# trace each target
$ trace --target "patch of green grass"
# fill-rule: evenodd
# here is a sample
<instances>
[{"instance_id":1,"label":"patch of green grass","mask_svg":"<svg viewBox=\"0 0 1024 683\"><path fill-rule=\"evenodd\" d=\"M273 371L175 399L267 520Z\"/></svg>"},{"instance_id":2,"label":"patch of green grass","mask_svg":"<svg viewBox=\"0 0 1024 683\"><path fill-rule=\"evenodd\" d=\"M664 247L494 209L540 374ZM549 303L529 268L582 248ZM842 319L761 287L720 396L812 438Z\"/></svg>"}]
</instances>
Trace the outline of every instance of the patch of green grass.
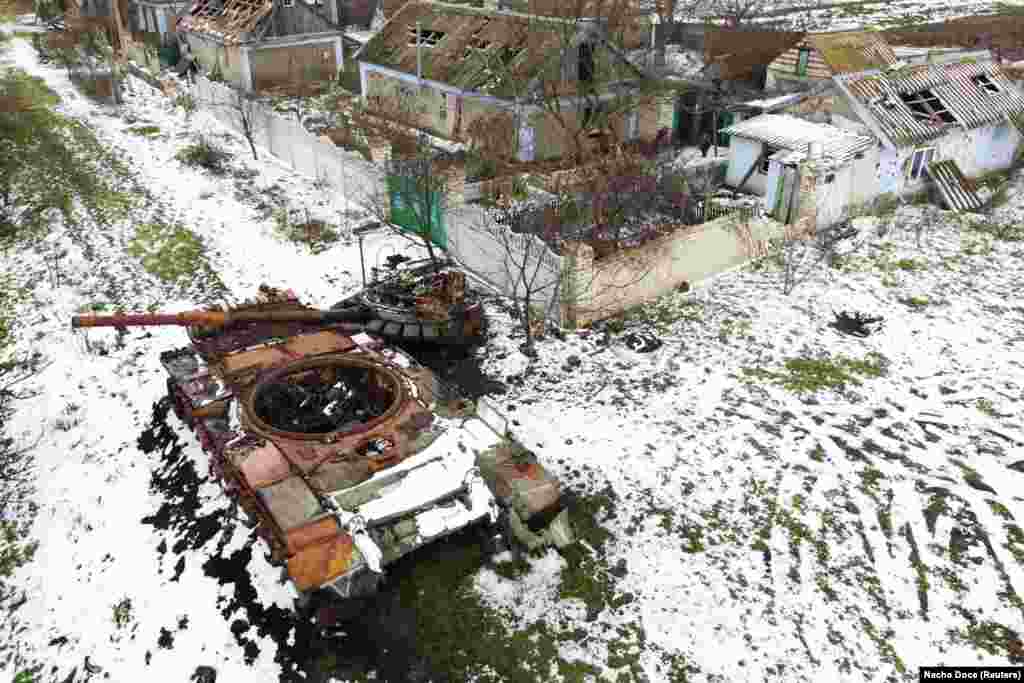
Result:
<instances>
[{"instance_id":1,"label":"patch of green grass","mask_svg":"<svg viewBox=\"0 0 1024 683\"><path fill-rule=\"evenodd\" d=\"M159 126L153 125L144 125L140 126L136 126L125 129L127 132L144 137L153 137L157 135L161 132Z\"/></svg>"},{"instance_id":2,"label":"patch of green grass","mask_svg":"<svg viewBox=\"0 0 1024 683\"><path fill-rule=\"evenodd\" d=\"M899 302L913 309L918 309L926 307L932 303L927 297L919 296L911 296L907 297L899 298Z\"/></svg>"},{"instance_id":3,"label":"patch of green grass","mask_svg":"<svg viewBox=\"0 0 1024 683\"><path fill-rule=\"evenodd\" d=\"M979 236L978 238L961 240L961 253L965 256L984 256L992 253L992 242L984 236Z\"/></svg>"},{"instance_id":4,"label":"patch of green grass","mask_svg":"<svg viewBox=\"0 0 1024 683\"><path fill-rule=\"evenodd\" d=\"M926 270L927 265L910 258L904 258L898 260L893 263L894 267L904 271L911 272Z\"/></svg>"},{"instance_id":5,"label":"patch of green grass","mask_svg":"<svg viewBox=\"0 0 1024 683\"><path fill-rule=\"evenodd\" d=\"M200 138L197 142L185 146L175 154L175 159L188 166L204 168L215 174L222 174L226 172L226 163L231 157L230 153L223 150L204 138Z\"/></svg>"},{"instance_id":6,"label":"patch of green grass","mask_svg":"<svg viewBox=\"0 0 1024 683\"><path fill-rule=\"evenodd\" d=\"M293 218L287 208L281 207L273 211L275 231L281 238L293 242L306 245L312 253L317 254L328 249L340 239L340 234L335 227L322 220L310 218L307 214L304 218Z\"/></svg>"},{"instance_id":7,"label":"patch of green grass","mask_svg":"<svg viewBox=\"0 0 1024 683\"><path fill-rule=\"evenodd\" d=\"M578 543L563 549L563 556L567 563L561 574L558 592L560 599L578 599L585 603L589 614L598 614L606 608L614 595L614 577L603 560L605 544L613 535L599 523L613 511L614 498L606 492L575 497L572 520L577 538L583 540L596 551L596 556Z\"/></svg>"},{"instance_id":8,"label":"patch of green grass","mask_svg":"<svg viewBox=\"0 0 1024 683\"><path fill-rule=\"evenodd\" d=\"M1013 515L1005 505L997 501L990 499L986 501L993 513L1007 521L1013 521Z\"/></svg>"},{"instance_id":9,"label":"patch of green grass","mask_svg":"<svg viewBox=\"0 0 1024 683\"><path fill-rule=\"evenodd\" d=\"M718 338L722 343L726 343L730 338L736 337L743 339L748 338L751 330L751 321L745 318L737 320L726 318L721 323Z\"/></svg>"},{"instance_id":10,"label":"patch of green grass","mask_svg":"<svg viewBox=\"0 0 1024 683\"><path fill-rule=\"evenodd\" d=\"M514 580L520 578L529 572L531 567L528 561L523 556L518 556L512 559L495 563L492 568L500 577L510 580Z\"/></svg>"},{"instance_id":11,"label":"patch of green grass","mask_svg":"<svg viewBox=\"0 0 1024 683\"><path fill-rule=\"evenodd\" d=\"M921 559L917 544L909 522L901 526L901 532L910 547L909 558L910 563L914 570L916 575L916 581L920 612L921 617L927 620L928 616L928 590L930 587L928 576L928 568Z\"/></svg>"},{"instance_id":12,"label":"patch of green grass","mask_svg":"<svg viewBox=\"0 0 1024 683\"><path fill-rule=\"evenodd\" d=\"M152 223L138 225L135 235L130 242L127 249L129 254L141 260L144 269L152 275L169 284L182 284L195 276L205 263L205 249L200 238L183 226L174 226Z\"/></svg>"},{"instance_id":13,"label":"patch of green grass","mask_svg":"<svg viewBox=\"0 0 1024 683\"><path fill-rule=\"evenodd\" d=\"M892 629L888 629L883 633L880 634L875 626L869 620L864 617L860 617L860 621L864 632L875 644L883 660L893 665L899 673L904 674L907 672L906 666L897 654L892 642L895 633Z\"/></svg>"},{"instance_id":14,"label":"patch of green grass","mask_svg":"<svg viewBox=\"0 0 1024 683\"><path fill-rule=\"evenodd\" d=\"M112 606L113 614L113 621L116 629L122 629L128 626L132 619L132 603L129 597L125 597L116 604Z\"/></svg>"},{"instance_id":15,"label":"patch of green grass","mask_svg":"<svg viewBox=\"0 0 1024 683\"><path fill-rule=\"evenodd\" d=\"M761 368L740 368L746 382L766 380L794 393L811 393L827 389L841 390L849 384L862 385L859 377L876 378L884 375L888 365L887 359L880 354L870 352L862 359L853 359L842 356L816 358L802 357L787 359L784 363L784 371L772 371Z\"/></svg>"},{"instance_id":16,"label":"patch of green grass","mask_svg":"<svg viewBox=\"0 0 1024 683\"><path fill-rule=\"evenodd\" d=\"M1018 638L1017 633L1004 625L993 621L980 621L974 618L966 624L964 628L951 631L950 635L954 641L969 642L978 650L983 650L993 656L1006 657L1011 651L1011 646Z\"/></svg>"},{"instance_id":17,"label":"patch of green grass","mask_svg":"<svg viewBox=\"0 0 1024 683\"><path fill-rule=\"evenodd\" d=\"M937 521L939 516L949 513L949 507L947 502L950 492L946 489L939 487L934 487L924 490L929 496L929 501L923 512L925 518L926 526L931 534L934 535Z\"/></svg>"},{"instance_id":18,"label":"patch of green grass","mask_svg":"<svg viewBox=\"0 0 1024 683\"><path fill-rule=\"evenodd\" d=\"M638 322L650 324L659 332L663 334L668 332L672 326L680 322L700 322L703 318L703 306L701 302L695 299L673 293L661 297L653 302L628 310L623 319L627 322Z\"/></svg>"},{"instance_id":19,"label":"patch of green grass","mask_svg":"<svg viewBox=\"0 0 1024 683\"><path fill-rule=\"evenodd\" d=\"M975 407L982 413L991 417L997 417L998 413L989 399L983 398L979 398L975 403Z\"/></svg>"},{"instance_id":20,"label":"patch of green grass","mask_svg":"<svg viewBox=\"0 0 1024 683\"><path fill-rule=\"evenodd\" d=\"M1020 566L1024 566L1024 532L1017 524L1005 524L1004 528L1007 534L1007 543L1003 545L1013 556Z\"/></svg>"},{"instance_id":21,"label":"patch of green grass","mask_svg":"<svg viewBox=\"0 0 1024 683\"><path fill-rule=\"evenodd\" d=\"M1017 242L1024 241L1024 224L1011 222L1003 222L990 218L986 220L974 222L967 228L970 231L996 240Z\"/></svg>"}]
</instances>

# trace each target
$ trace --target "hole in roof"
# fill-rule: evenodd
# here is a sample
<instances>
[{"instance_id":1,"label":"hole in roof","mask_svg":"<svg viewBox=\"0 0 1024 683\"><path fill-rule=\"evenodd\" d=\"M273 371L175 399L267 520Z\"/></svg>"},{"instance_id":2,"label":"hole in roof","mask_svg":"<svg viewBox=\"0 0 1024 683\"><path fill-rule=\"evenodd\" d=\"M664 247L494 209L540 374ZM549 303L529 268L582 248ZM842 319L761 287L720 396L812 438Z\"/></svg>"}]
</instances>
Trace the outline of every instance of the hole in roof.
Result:
<instances>
[{"instance_id":1,"label":"hole in roof","mask_svg":"<svg viewBox=\"0 0 1024 683\"><path fill-rule=\"evenodd\" d=\"M991 78L986 74L982 74L971 78L974 84L984 91L991 93L999 93L1001 89L998 84L991 80Z\"/></svg>"},{"instance_id":2,"label":"hole in roof","mask_svg":"<svg viewBox=\"0 0 1024 683\"><path fill-rule=\"evenodd\" d=\"M929 89L924 89L913 93L902 93L898 96L914 115L915 119L926 122L956 123L956 119L942 104L938 97Z\"/></svg>"}]
</instances>

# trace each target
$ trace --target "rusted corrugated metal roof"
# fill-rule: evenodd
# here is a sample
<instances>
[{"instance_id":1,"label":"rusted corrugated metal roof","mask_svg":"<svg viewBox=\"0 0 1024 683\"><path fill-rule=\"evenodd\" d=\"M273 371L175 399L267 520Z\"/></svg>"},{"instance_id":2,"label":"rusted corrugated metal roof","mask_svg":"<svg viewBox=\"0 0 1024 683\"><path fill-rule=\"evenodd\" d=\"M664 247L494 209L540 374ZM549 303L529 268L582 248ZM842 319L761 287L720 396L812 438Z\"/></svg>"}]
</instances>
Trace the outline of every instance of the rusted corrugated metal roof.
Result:
<instances>
[{"instance_id":1,"label":"rusted corrugated metal roof","mask_svg":"<svg viewBox=\"0 0 1024 683\"><path fill-rule=\"evenodd\" d=\"M866 109L871 116L870 123L894 146L909 146L941 137L951 125L971 129L995 124L1024 114L1024 97L995 63L958 62L938 65L923 65L886 72L873 71L856 74L834 76L834 80L847 95ZM932 94L946 115L929 115L913 109L900 96L914 97L924 93ZM943 120L943 116L954 121Z\"/></svg>"},{"instance_id":2,"label":"rusted corrugated metal roof","mask_svg":"<svg viewBox=\"0 0 1024 683\"><path fill-rule=\"evenodd\" d=\"M927 168L928 175L935 183L947 205L952 211L974 211L980 208L983 203L981 199L971 187L954 160L943 160L930 163Z\"/></svg>"},{"instance_id":3,"label":"rusted corrugated metal roof","mask_svg":"<svg viewBox=\"0 0 1024 683\"><path fill-rule=\"evenodd\" d=\"M220 39L227 45L240 43L245 34L254 31L261 20L270 15L273 8L273 0L224 0L222 7L214 0L198 0L192 6L188 14L178 21L177 31L204 33Z\"/></svg>"},{"instance_id":4,"label":"rusted corrugated metal roof","mask_svg":"<svg viewBox=\"0 0 1024 683\"><path fill-rule=\"evenodd\" d=\"M782 160L786 163L797 163L806 157L809 143L819 143L824 160L840 164L869 148L874 142L872 138L856 134L831 125L815 123L789 115L765 114L746 120L724 129L725 133L759 141L778 148L792 150L792 154L788 155Z\"/></svg>"},{"instance_id":5,"label":"rusted corrugated metal roof","mask_svg":"<svg viewBox=\"0 0 1024 683\"><path fill-rule=\"evenodd\" d=\"M836 32L807 34L806 40L818 52L834 74L859 72L869 69L884 68L897 62L896 55L880 33L867 31L844 31Z\"/></svg>"},{"instance_id":6,"label":"rusted corrugated metal roof","mask_svg":"<svg viewBox=\"0 0 1024 683\"><path fill-rule=\"evenodd\" d=\"M720 69L720 77L724 80L744 78L752 74L755 68L767 65L798 42L805 34L801 32L792 32L757 29L709 26L705 28L705 63L710 64L718 64Z\"/></svg>"}]
</instances>

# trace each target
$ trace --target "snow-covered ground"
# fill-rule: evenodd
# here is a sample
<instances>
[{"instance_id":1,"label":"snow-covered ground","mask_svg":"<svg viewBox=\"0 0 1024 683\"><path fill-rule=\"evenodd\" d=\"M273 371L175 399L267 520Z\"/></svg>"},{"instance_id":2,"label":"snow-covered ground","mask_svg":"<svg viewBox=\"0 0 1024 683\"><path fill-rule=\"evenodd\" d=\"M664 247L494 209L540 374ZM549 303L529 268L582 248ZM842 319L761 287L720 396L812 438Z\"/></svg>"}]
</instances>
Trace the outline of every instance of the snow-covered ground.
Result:
<instances>
[{"instance_id":1,"label":"snow-covered ground","mask_svg":"<svg viewBox=\"0 0 1024 683\"><path fill-rule=\"evenodd\" d=\"M588 565L594 573L567 587L568 564L554 553L531 559L527 575L513 582L484 567L469 579L482 601L530 636L523 651L553 668L534 672L536 681L568 680L568 663L585 664L613 680L682 681L912 681L920 665L1008 664L1013 640L1024 631L1023 499L1016 493L1024 482L1024 243L989 240L944 214L907 206L882 222L891 228L842 269L824 269L785 297L774 269L729 272L698 292L665 299L656 308L663 348L638 355L592 331L543 340L532 365L520 352L513 322L497 307L491 311L494 336L480 353L484 369L507 387L499 399L516 435L593 506L607 538ZM277 238L242 190L278 184L291 201L329 212L354 208L273 159L251 160L245 143L199 113L190 125L155 92L136 81L120 113L78 95L60 70L38 65L30 47L19 39L3 57L43 77L63 97L62 111L87 122L135 174L128 188L145 200L133 218L108 231L60 229L47 243L4 257L4 266L28 291L15 332L18 349L41 349L51 363L35 381L38 397L19 403L10 428L26 442L35 439L38 554L12 580L27 600L2 623L6 653L47 664L48 680L63 681L74 668L86 679L186 681L198 665L216 666L222 682L278 680L293 664L281 654L302 634L273 635L261 626L282 618L293 597L215 485L205 480L206 462L195 440L172 419L173 434L150 411L166 390L158 352L183 345L184 333L175 329L131 330L118 346L111 335L72 333L68 320L81 306L98 303L177 310L250 296L261 282L293 288L306 302L328 305L359 286L358 250L342 243L318 255ZM138 225L157 218L186 226L203 239L211 274L171 288L150 277L125 250ZM796 357L872 358L883 356L884 375L809 396L796 395L765 378ZM196 127L219 139L254 176L217 178L182 166L172 158ZM834 310L851 308L885 316L885 328L866 338L843 337L827 325ZM1024 221L1024 176L995 215L1006 221ZM405 244L378 236L366 241L373 262ZM479 681L502 681L496 664L479 661ZM160 127L159 136L143 138L126 130L143 122ZM62 251L59 282L43 256ZM14 663L0 659L0 677L12 678ZM561 665L542 654L553 644ZM920 243L910 225L925 221ZM353 157L353 175L370 171ZM86 658L103 673L85 675Z\"/></svg>"},{"instance_id":2,"label":"snow-covered ground","mask_svg":"<svg viewBox=\"0 0 1024 683\"><path fill-rule=\"evenodd\" d=\"M993 13L999 10L1001 3L990 0L972 0L962 3L951 3L944 0L856 0L816 2L805 0L794 0L790 2L768 3L761 6L762 16L751 20L755 23L783 21L798 30L830 31L858 29L862 27L890 28L895 25L940 22L962 17Z\"/></svg>"}]
</instances>

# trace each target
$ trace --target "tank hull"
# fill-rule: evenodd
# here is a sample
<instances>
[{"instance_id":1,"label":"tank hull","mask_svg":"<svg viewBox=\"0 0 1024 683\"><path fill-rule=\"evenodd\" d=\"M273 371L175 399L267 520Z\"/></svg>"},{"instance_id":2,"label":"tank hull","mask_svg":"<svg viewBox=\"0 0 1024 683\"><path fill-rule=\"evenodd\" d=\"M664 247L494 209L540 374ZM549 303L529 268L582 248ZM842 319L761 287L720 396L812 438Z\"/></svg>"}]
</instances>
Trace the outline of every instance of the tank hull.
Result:
<instances>
[{"instance_id":1,"label":"tank hull","mask_svg":"<svg viewBox=\"0 0 1024 683\"><path fill-rule=\"evenodd\" d=\"M515 447L478 415L472 402L444 405L437 379L411 357L351 323L320 325L292 321L283 323L246 323L217 331L189 328L192 345L161 354L174 413L193 431L208 456L210 473L248 516L300 596L360 597L373 594L388 566L418 548L472 525L512 530L521 546L564 545L573 541L557 482L530 453ZM289 403L296 394L304 400Z\"/></svg>"}]
</instances>

